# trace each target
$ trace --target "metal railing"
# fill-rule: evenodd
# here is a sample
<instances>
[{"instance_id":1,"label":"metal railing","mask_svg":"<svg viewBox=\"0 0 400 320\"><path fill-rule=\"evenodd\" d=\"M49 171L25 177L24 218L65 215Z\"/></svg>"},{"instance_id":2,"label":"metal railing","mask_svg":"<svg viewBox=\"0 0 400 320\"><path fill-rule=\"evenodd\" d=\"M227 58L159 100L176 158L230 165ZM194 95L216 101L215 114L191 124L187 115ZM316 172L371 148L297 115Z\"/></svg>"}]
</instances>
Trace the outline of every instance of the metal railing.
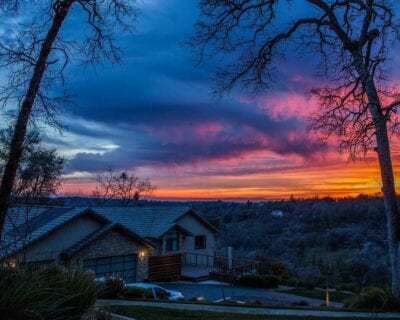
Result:
<instances>
[{"instance_id":1,"label":"metal railing","mask_svg":"<svg viewBox=\"0 0 400 320\"><path fill-rule=\"evenodd\" d=\"M229 257L216 256L194 253L186 252L182 254L182 264L185 265L202 266L212 268L214 272L222 274L228 274L240 277L244 275L255 274L259 274L261 262L254 260L247 259L241 258L233 258L230 265Z\"/></svg>"}]
</instances>

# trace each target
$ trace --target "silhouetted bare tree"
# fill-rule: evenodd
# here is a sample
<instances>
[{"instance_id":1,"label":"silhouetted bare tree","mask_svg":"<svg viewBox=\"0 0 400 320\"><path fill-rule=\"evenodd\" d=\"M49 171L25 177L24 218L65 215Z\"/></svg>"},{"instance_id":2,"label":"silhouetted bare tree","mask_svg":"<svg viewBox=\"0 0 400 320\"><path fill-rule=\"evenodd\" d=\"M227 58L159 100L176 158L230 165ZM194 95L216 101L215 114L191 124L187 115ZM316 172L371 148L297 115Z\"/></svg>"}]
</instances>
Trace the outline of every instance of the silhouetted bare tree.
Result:
<instances>
[{"instance_id":1,"label":"silhouetted bare tree","mask_svg":"<svg viewBox=\"0 0 400 320\"><path fill-rule=\"evenodd\" d=\"M97 199L97 206L103 206L110 200L119 200L119 204L122 206L129 206L132 202L137 201L143 196L148 196L154 191L156 187L152 185L149 179L141 179L132 173L125 171L118 173L114 173L110 168L108 171L98 174L97 179L96 178L98 184L93 192L93 196Z\"/></svg>"},{"instance_id":2,"label":"silhouetted bare tree","mask_svg":"<svg viewBox=\"0 0 400 320\"><path fill-rule=\"evenodd\" d=\"M67 102L66 95L56 96L52 95L55 83L64 81L63 71L72 57L82 57L86 63L97 63L105 59L113 61L118 61L120 57L120 50L115 44L114 39L115 33L123 29L128 28L134 17L135 0L48 0L30 4L29 1L22 0L9 2L4 1L0 4L9 5L7 9L18 9L18 4L26 6L31 9L31 14L44 7L44 11L39 13L37 19L27 26L19 25L18 35L9 38L3 37L0 46L0 56L3 66L7 67L10 71L7 85L0 96L3 106L18 105L18 113L7 162L2 177L0 189L0 239L11 193L13 189L16 174L22 154L27 127L34 111L42 118L44 117L53 124L55 120L55 111L61 103ZM80 26L77 19L74 26L74 38L70 39L60 32L64 23L72 8L82 12L86 17Z\"/></svg>"},{"instance_id":3,"label":"silhouetted bare tree","mask_svg":"<svg viewBox=\"0 0 400 320\"><path fill-rule=\"evenodd\" d=\"M394 91L386 81L389 54L399 35L399 24L396 14L400 7L399 1L380 0L202 0L200 6L203 18L197 23L197 31L191 43L199 50L201 60L223 53L230 63L218 72L217 93L232 89L237 84L241 84L256 93L267 88L271 85L276 70L289 49L288 42L303 49L311 49L314 55L318 54L321 59L320 68L331 84L311 91L320 101L320 112L313 117L313 129L321 131L326 138L332 135L339 137L341 150L349 151L352 158L373 148L378 152L387 221L392 278L392 291L395 296L400 297L400 216L396 195L390 149L389 134L390 130L396 131L398 124L396 111L400 104L400 96L398 91ZM291 6L301 6L306 9L295 13L290 21L288 16Z\"/></svg>"}]
</instances>

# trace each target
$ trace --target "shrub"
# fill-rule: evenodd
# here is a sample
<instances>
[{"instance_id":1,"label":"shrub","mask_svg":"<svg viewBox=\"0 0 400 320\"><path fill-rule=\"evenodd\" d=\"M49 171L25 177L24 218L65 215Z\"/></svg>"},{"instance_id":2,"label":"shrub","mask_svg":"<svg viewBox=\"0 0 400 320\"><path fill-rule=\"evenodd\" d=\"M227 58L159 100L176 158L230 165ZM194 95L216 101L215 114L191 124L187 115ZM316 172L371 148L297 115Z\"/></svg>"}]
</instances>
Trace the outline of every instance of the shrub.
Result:
<instances>
[{"instance_id":1,"label":"shrub","mask_svg":"<svg viewBox=\"0 0 400 320\"><path fill-rule=\"evenodd\" d=\"M142 287L128 286L130 287L125 287L123 290L123 296L127 298L134 299L150 299L154 298L152 292L152 290L150 289L140 288Z\"/></svg>"},{"instance_id":2,"label":"shrub","mask_svg":"<svg viewBox=\"0 0 400 320\"><path fill-rule=\"evenodd\" d=\"M315 276L306 281L306 285L313 286L313 287L309 289L316 287L326 288L327 284L327 278L323 276Z\"/></svg>"},{"instance_id":3,"label":"shrub","mask_svg":"<svg viewBox=\"0 0 400 320\"><path fill-rule=\"evenodd\" d=\"M365 309L390 310L398 309L399 304L393 297L390 292L391 291L381 288L371 287L366 289L366 291L360 295L359 300L352 306L355 307Z\"/></svg>"},{"instance_id":4,"label":"shrub","mask_svg":"<svg viewBox=\"0 0 400 320\"><path fill-rule=\"evenodd\" d=\"M309 306L309 303L308 302L304 300L299 300L301 301L291 303L292 306Z\"/></svg>"},{"instance_id":5,"label":"shrub","mask_svg":"<svg viewBox=\"0 0 400 320\"><path fill-rule=\"evenodd\" d=\"M276 276L283 280L287 280L289 276L289 273L287 269L281 261L276 261L271 264L272 275Z\"/></svg>"},{"instance_id":6,"label":"shrub","mask_svg":"<svg viewBox=\"0 0 400 320\"><path fill-rule=\"evenodd\" d=\"M276 276L272 275L248 275L240 278L237 283L240 285L259 288L277 288L280 282L280 278Z\"/></svg>"},{"instance_id":7,"label":"shrub","mask_svg":"<svg viewBox=\"0 0 400 320\"><path fill-rule=\"evenodd\" d=\"M298 287L299 281L299 280L295 278L291 278L289 279L284 283L288 286L293 287Z\"/></svg>"},{"instance_id":8,"label":"shrub","mask_svg":"<svg viewBox=\"0 0 400 320\"><path fill-rule=\"evenodd\" d=\"M299 280L298 283L298 287L301 287L309 289L314 289L316 285L315 284L314 280L310 279L305 279L307 280Z\"/></svg>"},{"instance_id":9,"label":"shrub","mask_svg":"<svg viewBox=\"0 0 400 320\"><path fill-rule=\"evenodd\" d=\"M41 319L45 319L49 320L62 318L77 319L94 305L99 286L91 279L81 272L66 272L56 267L51 268L39 271L22 271L18 272L3 270L1 272L2 276L0 279L0 314L6 314L9 319L17 320L22 319L26 320Z\"/></svg>"},{"instance_id":10,"label":"shrub","mask_svg":"<svg viewBox=\"0 0 400 320\"><path fill-rule=\"evenodd\" d=\"M347 291L355 293L360 293L360 288L358 284L354 283L341 283L343 284L339 284L336 289L339 291Z\"/></svg>"},{"instance_id":11,"label":"shrub","mask_svg":"<svg viewBox=\"0 0 400 320\"><path fill-rule=\"evenodd\" d=\"M124 283L123 279L116 277L107 277L104 282L103 284L103 288L100 292L99 295L100 298L118 298L122 296L124 288Z\"/></svg>"},{"instance_id":12,"label":"shrub","mask_svg":"<svg viewBox=\"0 0 400 320\"><path fill-rule=\"evenodd\" d=\"M105 310L101 309L97 310L96 310L95 314L96 316L96 320L111 320L113 319L111 314Z\"/></svg>"}]
</instances>

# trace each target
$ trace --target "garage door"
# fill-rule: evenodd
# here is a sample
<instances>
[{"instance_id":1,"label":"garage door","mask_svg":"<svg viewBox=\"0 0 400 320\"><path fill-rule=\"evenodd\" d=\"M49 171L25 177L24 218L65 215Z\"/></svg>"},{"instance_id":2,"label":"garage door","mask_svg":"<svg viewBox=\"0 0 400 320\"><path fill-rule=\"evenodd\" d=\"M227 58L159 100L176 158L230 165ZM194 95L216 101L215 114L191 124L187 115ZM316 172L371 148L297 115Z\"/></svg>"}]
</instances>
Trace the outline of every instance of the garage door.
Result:
<instances>
[{"instance_id":1,"label":"garage door","mask_svg":"<svg viewBox=\"0 0 400 320\"><path fill-rule=\"evenodd\" d=\"M90 259L85 259L83 262L83 266L84 270L90 270L94 271L97 277L105 277L109 276L120 277L124 279L128 283L136 282L137 259L137 255L122 255L120 256L113 256L105 257Z\"/></svg>"}]
</instances>

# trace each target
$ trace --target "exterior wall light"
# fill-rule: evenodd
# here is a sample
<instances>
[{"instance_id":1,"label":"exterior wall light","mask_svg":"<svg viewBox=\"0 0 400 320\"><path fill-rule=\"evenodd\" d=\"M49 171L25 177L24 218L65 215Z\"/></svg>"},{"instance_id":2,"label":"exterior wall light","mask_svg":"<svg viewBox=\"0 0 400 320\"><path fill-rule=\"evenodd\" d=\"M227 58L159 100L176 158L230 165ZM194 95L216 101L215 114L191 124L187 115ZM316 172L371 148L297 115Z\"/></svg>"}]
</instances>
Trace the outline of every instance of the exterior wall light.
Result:
<instances>
[{"instance_id":1,"label":"exterior wall light","mask_svg":"<svg viewBox=\"0 0 400 320\"><path fill-rule=\"evenodd\" d=\"M140 252L139 250L139 257L141 260L144 259L145 255L145 250L141 250Z\"/></svg>"}]
</instances>

